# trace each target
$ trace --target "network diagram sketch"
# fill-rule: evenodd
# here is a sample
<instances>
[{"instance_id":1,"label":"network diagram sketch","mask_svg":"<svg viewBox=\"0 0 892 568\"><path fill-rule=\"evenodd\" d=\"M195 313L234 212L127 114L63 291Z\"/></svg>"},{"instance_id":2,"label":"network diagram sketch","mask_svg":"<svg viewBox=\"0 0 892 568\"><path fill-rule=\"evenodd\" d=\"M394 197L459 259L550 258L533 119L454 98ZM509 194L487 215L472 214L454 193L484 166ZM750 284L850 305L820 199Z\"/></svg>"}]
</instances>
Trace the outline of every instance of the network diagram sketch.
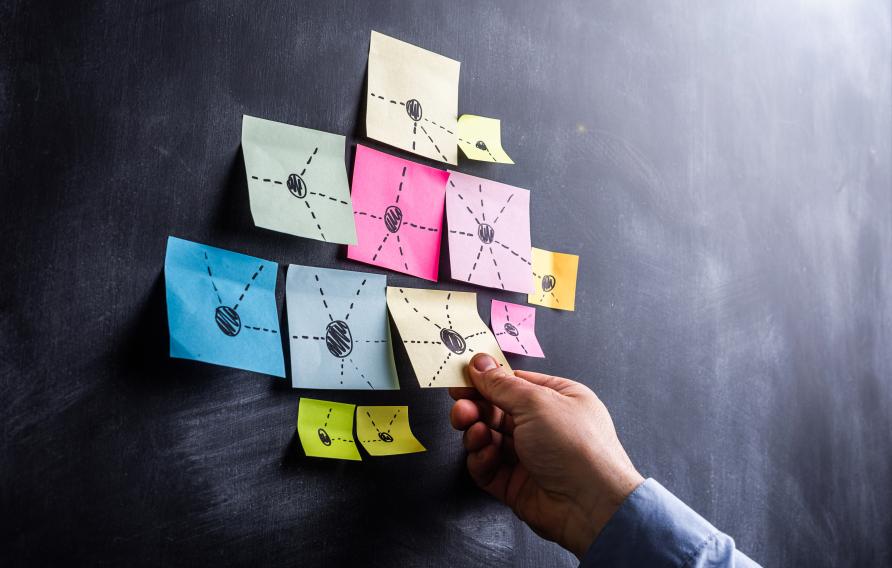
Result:
<instances>
[{"instance_id":1,"label":"network diagram sketch","mask_svg":"<svg viewBox=\"0 0 892 568\"><path fill-rule=\"evenodd\" d=\"M307 456L362 461L353 433L355 405L305 398L300 398L298 410L297 429L302 448Z\"/></svg>"},{"instance_id":2,"label":"network diagram sketch","mask_svg":"<svg viewBox=\"0 0 892 568\"><path fill-rule=\"evenodd\" d=\"M496 300L492 300L490 317L491 327L502 350L507 352L540 358L544 357L541 347L535 332L535 308Z\"/></svg>"},{"instance_id":3,"label":"network diagram sketch","mask_svg":"<svg viewBox=\"0 0 892 568\"><path fill-rule=\"evenodd\" d=\"M353 196L358 244L348 246L348 258L430 280L437 281L447 172L426 166L358 145L356 153L353 176Z\"/></svg>"},{"instance_id":4,"label":"network diagram sketch","mask_svg":"<svg viewBox=\"0 0 892 568\"><path fill-rule=\"evenodd\" d=\"M169 236L165 260L165 277L171 357L189 359L284 377L284 361L275 296L278 265L273 262Z\"/></svg>"},{"instance_id":5,"label":"network diagram sketch","mask_svg":"<svg viewBox=\"0 0 892 568\"><path fill-rule=\"evenodd\" d=\"M426 451L425 447L419 442L410 429L407 406L359 406L356 410L356 435L362 445L371 456L379 456L405 454Z\"/></svg>"},{"instance_id":6,"label":"network diagram sketch","mask_svg":"<svg viewBox=\"0 0 892 568\"><path fill-rule=\"evenodd\" d=\"M452 279L509 291L528 293L532 291L531 277L530 204L530 191L458 172L450 171L446 200L447 219L449 232L449 249Z\"/></svg>"},{"instance_id":7,"label":"network diagram sketch","mask_svg":"<svg viewBox=\"0 0 892 568\"><path fill-rule=\"evenodd\" d=\"M532 271L534 290L528 296L529 303L556 309L572 311L575 309L575 296L579 257L571 254L553 252L542 249L532 248Z\"/></svg>"},{"instance_id":8,"label":"network diagram sketch","mask_svg":"<svg viewBox=\"0 0 892 568\"><path fill-rule=\"evenodd\" d=\"M345 137L330 133L244 115L242 126L242 143L252 216L257 226L302 237L343 244L356 244L352 205L344 159L345 151Z\"/></svg>"},{"instance_id":9,"label":"network diagram sketch","mask_svg":"<svg viewBox=\"0 0 892 568\"><path fill-rule=\"evenodd\" d=\"M372 31L369 51L366 120L367 135L371 138L419 155L451 164L457 164L457 114L458 106L459 62L385 35Z\"/></svg>"},{"instance_id":10,"label":"network diagram sketch","mask_svg":"<svg viewBox=\"0 0 892 568\"><path fill-rule=\"evenodd\" d=\"M476 293L394 287L387 287L387 303L421 388L470 386L464 371L465 367L475 353L482 352L490 354L504 367L510 368L493 334L480 318L477 310Z\"/></svg>"},{"instance_id":11,"label":"network diagram sketch","mask_svg":"<svg viewBox=\"0 0 892 568\"><path fill-rule=\"evenodd\" d=\"M391 348L385 291L386 276L358 272L294 265L289 265L286 283L286 302L291 351L292 385L296 388L340 389L398 389L399 385Z\"/></svg>"},{"instance_id":12,"label":"network diagram sketch","mask_svg":"<svg viewBox=\"0 0 892 568\"><path fill-rule=\"evenodd\" d=\"M458 136L459 146L467 158L473 160L507 164L514 163L501 146L501 124L499 120L475 115L464 114L458 118Z\"/></svg>"}]
</instances>

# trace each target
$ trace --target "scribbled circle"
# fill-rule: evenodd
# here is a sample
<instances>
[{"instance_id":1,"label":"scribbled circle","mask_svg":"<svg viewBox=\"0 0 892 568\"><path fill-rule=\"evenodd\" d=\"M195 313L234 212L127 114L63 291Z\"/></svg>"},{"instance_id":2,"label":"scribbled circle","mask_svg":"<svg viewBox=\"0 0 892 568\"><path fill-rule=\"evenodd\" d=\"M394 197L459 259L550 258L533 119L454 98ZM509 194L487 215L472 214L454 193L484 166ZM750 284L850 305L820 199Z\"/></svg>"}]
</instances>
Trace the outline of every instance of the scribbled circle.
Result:
<instances>
[{"instance_id":1,"label":"scribbled circle","mask_svg":"<svg viewBox=\"0 0 892 568\"><path fill-rule=\"evenodd\" d=\"M479 239L485 244L489 244L493 242L494 238L494 228L490 225L486 223L482 223L478 225L477 234Z\"/></svg>"},{"instance_id":2,"label":"scribbled circle","mask_svg":"<svg viewBox=\"0 0 892 568\"><path fill-rule=\"evenodd\" d=\"M440 338L442 343L451 351L456 354L461 354L465 352L467 346L464 338L459 333L452 329L442 328L440 332Z\"/></svg>"},{"instance_id":3,"label":"scribbled circle","mask_svg":"<svg viewBox=\"0 0 892 568\"><path fill-rule=\"evenodd\" d=\"M421 103L416 99L409 99L405 105L406 111L410 118L414 121L419 121L423 117Z\"/></svg>"},{"instance_id":4,"label":"scribbled circle","mask_svg":"<svg viewBox=\"0 0 892 568\"><path fill-rule=\"evenodd\" d=\"M396 206L390 206L385 210L384 217L384 223L387 229L392 233L396 233L402 225L403 214L400 208Z\"/></svg>"},{"instance_id":5,"label":"scribbled circle","mask_svg":"<svg viewBox=\"0 0 892 568\"><path fill-rule=\"evenodd\" d=\"M304 198L307 194L307 188L306 184L300 175L292 172L287 179L286 183L287 187L292 195L298 198Z\"/></svg>"},{"instance_id":6,"label":"scribbled circle","mask_svg":"<svg viewBox=\"0 0 892 568\"><path fill-rule=\"evenodd\" d=\"M476 142L475 147L483 151L488 151L488 148L484 141L481 140Z\"/></svg>"},{"instance_id":7,"label":"scribbled circle","mask_svg":"<svg viewBox=\"0 0 892 568\"><path fill-rule=\"evenodd\" d=\"M505 332L512 336L516 337L519 335L519 331L513 324L509 323L505 323L504 328Z\"/></svg>"},{"instance_id":8,"label":"scribbled circle","mask_svg":"<svg viewBox=\"0 0 892 568\"><path fill-rule=\"evenodd\" d=\"M544 292L549 292L553 290L555 286L556 282L554 275L546 274L548 275L543 276L541 282L541 287Z\"/></svg>"},{"instance_id":9,"label":"scribbled circle","mask_svg":"<svg viewBox=\"0 0 892 568\"><path fill-rule=\"evenodd\" d=\"M240 317L234 308L227 306L219 306L215 312L215 321L221 331L228 336L235 336L240 332L241 326Z\"/></svg>"},{"instance_id":10,"label":"scribbled circle","mask_svg":"<svg viewBox=\"0 0 892 568\"><path fill-rule=\"evenodd\" d=\"M326 430L322 428L317 429L317 434L322 444L326 446L330 446L332 444L332 440Z\"/></svg>"},{"instance_id":11,"label":"scribbled circle","mask_svg":"<svg viewBox=\"0 0 892 568\"><path fill-rule=\"evenodd\" d=\"M326 328L325 342L328 349L333 356L340 358L345 358L352 352L353 346L353 340L351 332L345 321L337 320L328 324Z\"/></svg>"},{"instance_id":12,"label":"scribbled circle","mask_svg":"<svg viewBox=\"0 0 892 568\"><path fill-rule=\"evenodd\" d=\"M393 442L393 438L389 433L385 432L378 432L378 437L383 441L387 443Z\"/></svg>"}]
</instances>

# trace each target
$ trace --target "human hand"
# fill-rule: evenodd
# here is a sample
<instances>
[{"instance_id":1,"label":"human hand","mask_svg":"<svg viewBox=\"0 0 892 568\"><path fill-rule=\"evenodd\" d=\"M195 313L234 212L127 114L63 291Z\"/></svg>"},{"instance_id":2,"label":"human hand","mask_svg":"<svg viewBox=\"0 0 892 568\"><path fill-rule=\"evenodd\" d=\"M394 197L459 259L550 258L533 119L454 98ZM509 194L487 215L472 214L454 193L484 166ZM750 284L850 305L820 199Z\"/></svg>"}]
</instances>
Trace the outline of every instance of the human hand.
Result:
<instances>
[{"instance_id":1,"label":"human hand","mask_svg":"<svg viewBox=\"0 0 892 568\"><path fill-rule=\"evenodd\" d=\"M568 379L524 371L511 372L503 368L488 354L476 354L467 367L474 388L452 388L449 394L456 400L450 412L453 428L464 431L463 442L469 453L467 459L468 471L477 485L507 505L540 536L556 542L581 558L604 526L626 498L644 479L636 470L619 441L607 408L587 386Z\"/></svg>"}]
</instances>

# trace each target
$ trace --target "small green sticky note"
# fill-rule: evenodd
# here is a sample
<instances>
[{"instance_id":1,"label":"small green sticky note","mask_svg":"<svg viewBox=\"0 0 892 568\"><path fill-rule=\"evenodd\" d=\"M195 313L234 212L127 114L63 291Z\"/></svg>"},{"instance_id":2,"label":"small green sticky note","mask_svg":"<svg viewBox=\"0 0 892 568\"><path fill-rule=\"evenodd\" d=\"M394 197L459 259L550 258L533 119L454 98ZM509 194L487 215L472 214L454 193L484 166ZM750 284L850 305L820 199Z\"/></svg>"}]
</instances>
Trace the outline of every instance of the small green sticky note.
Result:
<instances>
[{"instance_id":1,"label":"small green sticky note","mask_svg":"<svg viewBox=\"0 0 892 568\"><path fill-rule=\"evenodd\" d=\"M304 398L300 398L297 428L302 447L307 456L361 461L361 457L359 453L352 433L353 428L355 405Z\"/></svg>"},{"instance_id":2,"label":"small green sticky note","mask_svg":"<svg viewBox=\"0 0 892 568\"><path fill-rule=\"evenodd\" d=\"M357 437L371 456L395 455L427 451L425 447L416 439L410 428L407 406L360 406L357 410Z\"/></svg>"}]
</instances>

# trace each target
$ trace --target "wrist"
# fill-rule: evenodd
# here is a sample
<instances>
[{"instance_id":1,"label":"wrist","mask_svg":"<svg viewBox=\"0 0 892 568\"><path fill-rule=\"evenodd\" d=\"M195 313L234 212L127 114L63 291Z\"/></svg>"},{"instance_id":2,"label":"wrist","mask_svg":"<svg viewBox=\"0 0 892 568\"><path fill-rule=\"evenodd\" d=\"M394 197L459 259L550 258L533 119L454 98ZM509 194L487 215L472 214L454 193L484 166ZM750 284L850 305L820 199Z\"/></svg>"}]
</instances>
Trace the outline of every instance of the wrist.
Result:
<instances>
[{"instance_id":1,"label":"wrist","mask_svg":"<svg viewBox=\"0 0 892 568\"><path fill-rule=\"evenodd\" d=\"M635 469L619 472L610 479L599 483L593 478L568 519L566 536L567 540L565 547L581 559L610 520L626 500L645 480Z\"/></svg>"}]
</instances>

